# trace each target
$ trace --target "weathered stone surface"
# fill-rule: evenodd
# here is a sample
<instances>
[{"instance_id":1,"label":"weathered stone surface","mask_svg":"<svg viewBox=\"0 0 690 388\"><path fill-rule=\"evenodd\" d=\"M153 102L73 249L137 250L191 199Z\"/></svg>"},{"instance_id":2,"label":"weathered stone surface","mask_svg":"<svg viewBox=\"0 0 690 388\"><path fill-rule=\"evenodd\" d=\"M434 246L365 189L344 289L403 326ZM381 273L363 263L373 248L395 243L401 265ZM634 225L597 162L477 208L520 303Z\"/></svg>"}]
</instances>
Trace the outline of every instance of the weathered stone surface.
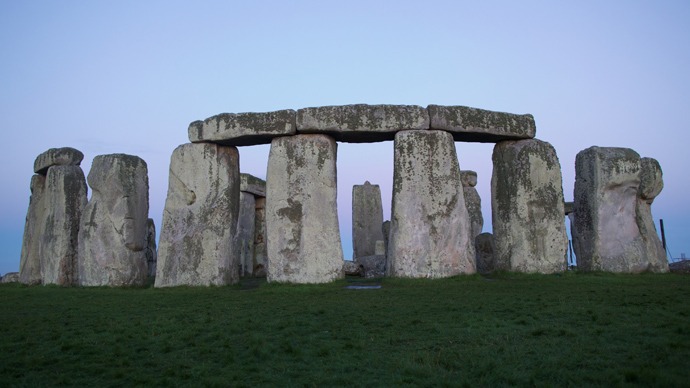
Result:
<instances>
[{"instance_id":1,"label":"weathered stone surface","mask_svg":"<svg viewBox=\"0 0 690 388\"><path fill-rule=\"evenodd\" d=\"M87 191L86 180L80 166L53 166L48 169L46 180L45 197L45 222L42 229L39 233L39 247L40 265L43 284L55 284L63 286L77 285L78 270L77 265L79 224L82 213L87 201Z\"/></svg>"},{"instance_id":2,"label":"weathered stone surface","mask_svg":"<svg viewBox=\"0 0 690 388\"><path fill-rule=\"evenodd\" d=\"M268 162L266 208L268 282L315 283L327 282L343 277L343 259L337 213L336 142L326 135L298 135L289 137L275 138L272 143Z\"/></svg>"},{"instance_id":3,"label":"weathered stone surface","mask_svg":"<svg viewBox=\"0 0 690 388\"><path fill-rule=\"evenodd\" d=\"M240 173L240 191L250 193L255 196L262 197L266 197L266 182L261 179L245 173Z\"/></svg>"},{"instance_id":4,"label":"weathered stone surface","mask_svg":"<svg viewBox=\"0 0 690 388\"><path fill-rule=\"evenodd\" d=\"M83 286L140 286L145 284L148 271L146 257L148 208L148 172L146 162L137 156L122 154L97 155L93 161L88 177L88 183L92 190L92 195L82 214L79 230L78 264L79 274L79 284Z\"/></svg>"},{"instance_id":5,"label":"weathered stone surface","mask_svg":"<svg viewBox=\"0 0 690 388\"><path fill-rule=\"evenodd\" d=\"M400 131L395 136L394 155L394 174L391 229L388 250L387 274L398 277L419 277L436 278L475 272L475 256L472 241L469 217L465 204L457 155L452 137L449 133L441 131L417 131Z\"/></svg>"},{"instance_id":6,"label":"weathered stone surface","mask_svg":"<svg viewBox=\"0 0 690 388\"><path fill-rule=\"evenodd\" d=\"M640 185L640 157L635 151L625 148L601 147L591 147L578 153L576 160L576 178L574 190L574 246L579 270L635 273L652 269L646 254L646 248L636 219L638 196Z\"/></svg>"},{"instance_id":7,"label":"weathered stone surface","mask_svg":"<svg viewBox=\"0 0 690 388\"><path fill-rule=\"evenodd\" d=\"M171 159L168 192L164 210L159 244L157 270L155 286L160 287L183 285L224 285L238 282L239 276L234 240L237 226L239 206L239 154L236 148L206 143L181 145L173 153Z\"/></svg>"},{"instance_id":8,"label":"weathered stone surface","mask_svg":"<svg viewBox=\"0 0 690 388\"><path fill-rule=\"evenodd\" d=\"M345 275L352 276L361 276L360 265L359 263L352 261L348 260L344 260L343 263L343 271Z\"/></svg>"},{"instance_id":9,"label":"weathered stone surface","mask_svg":"<svg viewBox=\"0 0 690 388\"><path fill-rule=\"evenodd\" d=\"M266 255L267 250L266 243L266 228L265 205L265 198L261 197L255 197L255 220L254 251L253 276L266 276L266 268L267 264Z\"/></svg>"},{"instance_id":10,"label":"weathered stone surface","mask_svg":"<svg viewBox=\"0 0 690 388\"><path fill-rule=\"evenodd\" d=\"M574 203L572 202L564 202L564 211L566 216L570 215L574 210Z\"/></svg>"},{"instance_id":11,"label":"weathered stone surface","mask_svg":"<svg viewBox=\"0 0 690 388\"><path fill-rule=\"evenodd\" d=\"M651 205L663 188L663 177L661 168L658 162L654 159L645 157L641 158L640 183L636 205L636 219L645 248L645 253L649 262L649 266L648 270L654 272L668 272L669 268L665 250L657 232L651 211Z\"/></svg>"},{"instance_id":12,"label":"weathered stone surface","mask_svg":"<svg viewBox=\"0 0 690 388\"><path fill-rule=\"evenodd\" d=\"M535 137L536 129L534 118L531 114L520 115L486 110L462 106L449 106L429 105L427 109L430 120L430 128L450 132L456 141L475 142L495 142L512 139L526 139Z\"/></svg>"},{"instance_id":13,"label":"weathered stone surface","mask_svg":"<svg viewBox=\"0 0 690 388\"><path fill-rule=\"evenodd\" d=\"M466 170L461 172L461 178L463 186L463 191L465 202L469 215L472 234L472 239L482 233L483 225L483 217L481 209L481 199L475 187L477 183L477 172Z\"/></svg>"},{"instance_id":14,"label":"weathered stone surface","mask_svg":"<svg viewBox=\"0 0 690 388\"><path fill-rule=\"evenodd\" d=\"M146 249L147 276L156 276L157 258L156 237L156 233L155 224L153 219L149 218L146 224L146 242L147 240Z\"/></svg>"},{"instance_id":15,"label":"weathered stone surface","mask_svg":"<svg viewBox=\"0 0 690 388\"><path fill-rule=\"evenodd\" d=\"M255 198L253 194L246 192L240 191L239 196L239 213L235 244L236 245L240 277L253 276L254 264L254 257L255 217Z\"/></svg>"},{"instance_id":16,"label":"weathered stone surface","mask_svg":"<svg viewBox=\"0 0 690 388\"><path fill-rule=\"evenodd\" d=\"M387 254L388 250L390 232L390 228L391 222L389 220L382 222L382 231L384 239L384 242L385 254Z\"/></svg>"},{"instance_id":17,"label":"weathered stone surface","mask_svg":"<svg viewBox=\"0 0 690 388\"><path fill-rule=\"evenodd\" d=\"M34 172L45 176L49 167L62 165L67 166L79 166L84 156L80 151L70 147L65 147L61 148L52 148L39 155L34 162Z\"/></svg>"},{"instance_id":18,"label":"weathered stone surface","mask_svg":"<svg viewBox=\"0 0 690 388\"><path fill-rule=\"evenodd\" d=\"M567 265L566 258L568 242L564 221L564 205L561 169L555 150L549 143L534 139L515 141L506 141L496 144L493 151L492 202L493 235L496 243L495 268L501 270L534 273L551 273L565 270Z\"/></svg>"},{"instance_id":19,"label":"weathered stone surface","mask_svg":"<svg viewBox=\"0 0 690 388\"><path fill-rule=\"evenodd\" d=\"M385 276L386 270L386 255L371 255L358 258L357 264L358 263L360 267L360 276L367 278L380 278Z\"/></svg>"},{"instance_id":20,"label":"weathered stone surface","mask_svg":"<svg viewBox=\"0 0 690 388\"><path fill-rule=\"evenodd\" d=\"M257 113L225 113L210 117L203 121L194 121L189 126L188 132L189 140L194 143L199 142L211 142L233 146L264 144L270 143L273 138L288 135L294 135L296 131L294 110L280 110L280 111Z\"/></svg>"},{"instance_id":21,"label":"weathered stone surface","mask_svg":"<svg viewBox=\"0 0 690 388\"><path fill-rule=\"evenodd\" d=\"M477 270L480 274L487 274L493 272L494 268L494 257L496 250L495 240L491 233L481 233L476 237L475 242Z\"/></svg>"},{"instance_id":22,"label":"weathered stone surface","mask_svg":"<svg viewBox=\"0 0 690 388\"><path fill-rule=\"evenodd\" d=\"M10 272L1 277L0 283L14 283L19 282L20 274L19 272Z\"/></svg>"},{"instance_id":23,"label":"weathered stone surface","mask_svg":"<svg viewBox=\"0 0 690 388\"><path fill-rule=\"evenodd\" d=\"M375 242L375 246L374 255L384 255L384 257L386 253L386 249L385 242L382 240L378 240Z\"/></svg>"},{"instance_id":24,"label":"weathered stone surface","mask_svg":"<svg viewBox=\"0 0 690 388\"><path fill-rule=\"evenodd\" d=\"M394 139L395 133L401 130L420 129L429 129L429 116L423 107L412 105L377 105L357 104L355 105L313 107L298 110L296 122L298 133L316 133L327 134L339 141L356 143L381 141Z\"/></svg>"},{"instance_id":25,"label":"weathered stone surface","mask_svg":"<svg viewBox=\"0 0 690 388\"><path fill-rule=\"evenodd\" d=\"M383 222L383 212L382 207L381 194L379 185L372 185L367 181L362 185L354 185L352 192L352 230L353 260L357 261L357 257L368 256L375 254L376 241L383 240L383 235L381 226Z\"/></svg>"},{"instance_id":26,"label":"weathered stone surface","mask_svg":"<svg viewBox=\"0 0 690 388\"><path fill-rule=\"evenodd\" d=\"M19 282L29 285L39 285L42 281L39 252L40 240L40 231L43 230L45 219L45 176L36 174L32 177L30 186L31 190L31 194L28 211L27 212L20 259Z\"/></svg>"}]
</instances>

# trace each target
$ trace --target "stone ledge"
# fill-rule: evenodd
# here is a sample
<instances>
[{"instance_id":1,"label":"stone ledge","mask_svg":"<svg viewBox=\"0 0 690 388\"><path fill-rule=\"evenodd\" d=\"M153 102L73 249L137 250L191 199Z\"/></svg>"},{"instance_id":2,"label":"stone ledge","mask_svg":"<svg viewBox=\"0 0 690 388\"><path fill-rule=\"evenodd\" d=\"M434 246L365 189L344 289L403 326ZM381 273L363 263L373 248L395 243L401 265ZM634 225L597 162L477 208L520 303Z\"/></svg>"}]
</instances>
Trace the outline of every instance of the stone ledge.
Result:
<instances>
[{"instance_id":1,"label":"stone ledge","mask_svg":"<svg viewBox=\"0 0 690 388\"><path fill-rule=\"evenodd\" d=\"M245 173L240 173L240 192L246 192L258 197L266 197L266 182L263 180L252 175Z\"/></svg>"},{"instance_id":2,"label":"stone ledge","mask_svg":"<svg viewBox=\"0 0 690 388\"><path fill-rule=\"evenodd\" d=\"M203 142L210 142L233 146L240 146L266 144L270 144L273 138L296 134L295 117L295 111L289 109L271 112L255 113L224 113L210 117L202 121L195 121L190 124L188 130L189 139L192 143Z\"/></svg>"},{"instance_id":3,"label":"stone ledge","mask_svg":"<svg viewBox=\"0 0 690 388\"><path fill-rule=\"evenodd\" d=\"M480 109L462 106L449 106L429 105L427 109L430 120L430 129L444 130L451 133L455 141L472 142L496 142L504 140L527 139L536 137L536 127L533 116L529 114L521 115Z\"/></svg>"}]
</instances>

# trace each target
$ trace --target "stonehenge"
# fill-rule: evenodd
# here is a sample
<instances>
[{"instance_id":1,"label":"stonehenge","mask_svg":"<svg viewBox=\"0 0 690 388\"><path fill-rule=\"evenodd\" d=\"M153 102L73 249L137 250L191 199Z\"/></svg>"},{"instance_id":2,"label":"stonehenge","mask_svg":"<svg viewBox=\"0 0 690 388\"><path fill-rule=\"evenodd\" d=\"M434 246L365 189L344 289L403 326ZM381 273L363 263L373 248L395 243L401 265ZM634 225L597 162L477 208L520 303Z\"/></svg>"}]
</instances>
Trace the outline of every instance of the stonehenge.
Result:
<instances>
[{"instance_id":1,"label":"stonehenge","mask_svg":"<svg viewBox=\"0 0 690 388\"><path fill-rule=\"evenodd\" d=\"M579 270L637 273L669 271L665 251L658 238L650 207L664 186L660 163L626 148L591 147L577 154L574 203L564 203L560 162L552 145L537 139L533 115L496 112L461 106L372 105L358 104L256 113L224 113L191 123L188 128L189 143L178 146L171 155L168 188L157 247L155 226L148 216L148 175L146 163L136 156L117 154L96 156L88 176L93 195L87 203L87 183L80 166L84 154L70 147L50 149L36 157L17 280L27 285L54 284L65 286L116 286L143 285L147 276L155 276L155 287L227 285L238 282L241 276L266 276L269 282L326 283L353 274L369 277L437 278L497 270L533 273L551 273L567 270L567 239L563 215L569 215ZM393 140L395 144L391 220L384 222L380 187L367 181L353 187L352 228L353 262L343 260L337 205L337 142L363 143ZM475 171L461 171L455 147L454 142L494 142L491 200L493 233L482 233L483 221ZM265 181L240 172L239 146L271 144Z\"/></svg>"}]
</instances>

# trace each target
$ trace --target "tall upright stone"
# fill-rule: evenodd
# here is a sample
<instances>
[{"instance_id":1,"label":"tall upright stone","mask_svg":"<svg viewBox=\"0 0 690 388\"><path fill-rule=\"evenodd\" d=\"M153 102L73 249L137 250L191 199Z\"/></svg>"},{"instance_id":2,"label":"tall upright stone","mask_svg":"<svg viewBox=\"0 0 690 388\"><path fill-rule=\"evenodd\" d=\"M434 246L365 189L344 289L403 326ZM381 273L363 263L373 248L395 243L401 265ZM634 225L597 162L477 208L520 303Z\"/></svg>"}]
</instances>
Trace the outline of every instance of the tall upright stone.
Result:
<instances>
[{"instance_id":1,"label":"tall upright stone","mask_svg":"<svg viewBox=\"0 0 690 388\"><path fill-rule=\"evenodd\" d=\"M649 262L649 270L653 272L668 272L669 270L666 252L658 236L651 211L651 206L654 200L663 189L663 173L658 161L652 158L644 157L641 160L641 180L638 192L638 199L636 205L636 219L645 247L646 254Z\"/></svg>"},{"instance_id":2,"label":"tall upright stone","mask_svg":"<svg viewBox=\"0 0 690 388\"><path fill-rule=\"evenodd\" d=\"M244 191L240 191L239 196L239 208L238 223L235 241L237 251L240 276L244 277L253 275L255 224L255 198L253 194Z\"/></svg>"},{"instance_id":3,"label":"tall upright stone","mask_svg":"<svg viewBox=\"0 0 690 388\"><path fill-rule=\"evenodd\" d=\"M337 145L334 139L326 135L296 135L298 136L276 138L272 141L268 164L266 187L267 262L269 282L315 283L328 282L345 276L342 268L343 258L337 212L337 190L336 161Z\"/></svg>"},{"instance_id":4,"label":"tall upright stone","mask_svg":"<svg viewBox=\"0 0 690 388\"><path fill-rule=\"evenodd\" d=\"M495 268L499 270L534 273L551 273L565 270L568 241L564 221L564 202L561 169L555 150L549 143L535 139L508 141L497 143L493 150L492 203L493 235L496 243Z\"/></svg>"},{"instance_id":5,"label":"tall upright stone","mask_svg":"<svg viewBox=\"0 0 690 388\"><path fill-rule=\"evenodd\" d=\"M148 271L146 254L147 238L147 227L149 199L148 172L146 162L137 156L122 154L96 155L87 178L93 194L83 212L79 230L79 254L78 258L79 284L83 286L140 286L145 284Z\"/></svg>"},{"instance_id":6,"label":"tall upright stone","mask_svg":"<svg viewBox=\"0 0 690 388\"><path fill-rule=\"evenodd\" d=\"M31 194L28 211L27 212L20 259L19 282L29 285L38 285L42 283L39 251L40 241L39 233L42 229L45 221L45 185L46 177L39 174L32 176L30 187L31 189Z\"/></svg>"},{"instance_id":7,"label":"tall upright stone","mask_svg":"<svg viewBox=\"0 0 690 388\"><path fill-rule=\"evenodd\" d=\"M254 265L253 276L266 276L266 271L267 261L266 257L267 253L266 232L265 197L255 197L255 211L254 260L253 267Z\"/></svg>"},{"instance_id":8,"label":"tall upright stone","mask_svg":"<svg viewBox=\"0 0 690 388\"><path fill-rule=\"evenodd\" d=\"M356 262L358 257L370 256L375 254L376 242L384 239L382 231L383 215L380 186L374 185L367 181L362 185L354 185L352 193L352 230L353 260Z\"/></svg>"},{"instance_id":9,"label":"tall upright stone","mask_svg":"<svg viewBox=\"0 0 690 388\"><path fill-rule=\"evenodd\" d=\"M149 218L146 225L147 230L146 235L147 244L146 245L146 255L145 253L147 264L147 276L152 277L156 276L157 258L157 254L156 233L155 224L153 219Z\"/></svg>"},{"instance_id":10,"label":"tall upright stone","mask_svg":"<svg viewBox=\"0 0 690 388\"><path fill-rule=\"evenodd\" d=\"M481 208L481 199L475 187L477 183L477 175L476 171L464 170L461 173L462 185L465 202L468 212L470 218L472 237L475 238L482 233L483 225L483 218Z\"/></svg>"},{"instance_id":11,"label":"tall upright stone","mask_svg":"<svg viewBox=\"0 0 690 388\"><path fill-rule=\"evenodd\" d=\"M80 218L87 201L87 190L86 181L82 170L79 166L71 165L54 165L47 169L45 196L45 222L39 234L40 244L39 248L40 264L43 284L54 284L64 286L71 286L77 284L78 271L77 266L78 244L78 234Z\"/></svg>"},{"instance_id":12,"label":"tall upright stone","mask_svg":"<svg viewBox=\"0 0 690 388\"><path fill-rule=\"evenodd\" d=\"M180 145L171 156L168 193L165 205L159 242L157 269L155 287L162 287L182 285L224 285L237 282L239 277L234 241L237 225L239 206L239 153L235 147L206 143L195 143Z\"/></svg>"},{"instance_id":13,"label":"tall upright stone","mask_svg":"<svg viewBox=\"0 0 690 388\"><path fill-rule=\"evenodd\" d=\"M439 278L465 273L474 273L476 269L469 217L465 204L457 155L452 136L448 132L429 130L411 130L398 132L395 137L394 152L394 174L391 227L386 270L390 276L416 278Z\"/></svg>"}]
</instances>

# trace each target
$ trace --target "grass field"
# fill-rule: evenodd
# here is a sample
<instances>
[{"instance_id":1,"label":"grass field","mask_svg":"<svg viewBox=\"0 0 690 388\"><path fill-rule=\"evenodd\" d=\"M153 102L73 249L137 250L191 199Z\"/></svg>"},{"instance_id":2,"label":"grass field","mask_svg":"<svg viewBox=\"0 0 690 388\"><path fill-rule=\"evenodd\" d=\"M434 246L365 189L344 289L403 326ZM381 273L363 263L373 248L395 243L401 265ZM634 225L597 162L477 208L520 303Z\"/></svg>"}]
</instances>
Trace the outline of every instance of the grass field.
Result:
<instances>
[{"instance_id":1,"label":"grass field","mask_svg":"<svg viewBox=\"0 0 690 388\"><path fill-rule=\"evenodd\" d=\"M376 282L381 289L351 290L343 287L363 281L354 278L324 285L282 285L261 283L258 288L248 289L255 280L231 287L151 289L26 287L15 284L0 284L0 385L5 386L276 386L615 386L690 386L690 275L665 275L566 274L561 275L498 275L489 280L477 275L438 280L383 279Z\"/></svg>"}]
</instances>

